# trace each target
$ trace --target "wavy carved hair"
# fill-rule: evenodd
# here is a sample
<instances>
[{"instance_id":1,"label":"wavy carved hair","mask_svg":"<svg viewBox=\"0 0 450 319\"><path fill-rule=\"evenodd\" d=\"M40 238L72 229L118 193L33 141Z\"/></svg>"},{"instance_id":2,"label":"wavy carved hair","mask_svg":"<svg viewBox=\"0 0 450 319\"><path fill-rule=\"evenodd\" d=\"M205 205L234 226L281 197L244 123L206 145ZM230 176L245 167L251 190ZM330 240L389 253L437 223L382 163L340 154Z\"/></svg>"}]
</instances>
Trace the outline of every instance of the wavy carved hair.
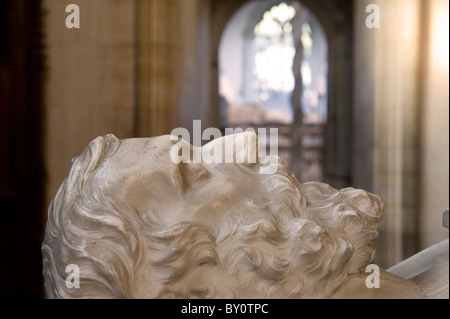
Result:
<instances>
[{"instance_id":1,"label":"wavy carved hair","mask_svg":"<svg viewBox=\"0 0 450 319\"><path fill-rule=\"evenodd\" d=\"M382 217L383 204L377 196L358 189L348 188L337 190L326 184L313 182L301 184L281 163L276 174L259 177L265 190L228 209L226 222L213 232L200 224L187 221L161 225L147 215L142 215L126 204L120 202L102 186L92 181L96 173L121 142L112 135L96 138L73 162L67 176L50 205L45 237L42 247L43 259L43 271L47 298L151 298L182 297L291 298L320 298L330 296L350 274L362 271L374 258L378 224ZM182 285L194 270L206 267L219 269L224 276L235 278L239 286L223 291L212 278L209 286L204 289ZM66 288L66 267L75 263L80 269L80 288Z\"/></svg>"},{"instance_id":2,"label":"wavy carved hair","mask_svg":"<svg viewBox=\"0 0 450 319\"><path fill-rule=\"evenodd\" d=\"M114 135L107 135L93 140L83 152L72 160L71 166L67 175L50 204L48 211L48 218L42 250L43 258L43 270L45 290L48 298L93 297L114 297L116 291L120 290L119 285L123 278L117 278L117 274L129 276L127 271L131 263L128 242L119 240L124 235L119 225L127 223L126 216L118 217L122 220L117 225L113 223L114 217L119 215L112 206L107 204L111 201L102 202L98 199L100 193L92 187L92 178L101 165L104 158L112 154L120 142ZM79 265L81 278L83 284L81 289L66 288L66 267L71 264ZM104 244L108 241L115 242L114 246ZM102 234L110 234L110 238L102 238Z\"/></svg>"}]
</instances>

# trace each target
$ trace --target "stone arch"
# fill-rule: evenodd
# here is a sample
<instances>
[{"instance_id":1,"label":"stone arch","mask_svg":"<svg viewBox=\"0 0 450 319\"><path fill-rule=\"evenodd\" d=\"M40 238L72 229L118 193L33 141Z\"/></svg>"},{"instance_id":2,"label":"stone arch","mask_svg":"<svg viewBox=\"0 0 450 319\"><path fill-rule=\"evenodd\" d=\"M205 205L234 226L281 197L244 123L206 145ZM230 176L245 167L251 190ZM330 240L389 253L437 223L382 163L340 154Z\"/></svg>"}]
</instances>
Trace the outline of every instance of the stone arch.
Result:
<instances>
[{"instance_id":1,"label":"stone arch","mask_svg":"<svg viewBox=\"0 0 450 319\"><path fill-rule=\"evenodd\" d=\"M352 39L352 0L301 0L301 4L307 7L317 18L322 25L328 42L328 101L327 128L325 134L325 150L324 177L325 181L335 187L345 187L351 185L352 180L351 171L351 128L349 124L351 120L351 61ZM219 0L212 3L210 54L211 60L211 68L210 77L211 81L210 102L210 107L217 110L210 110L212 125L219 126L220 118L218 108L219 102L219 70L218 55L220 40L228 21L243 5L252 0ZM280 3L280 0L273 0L273 5Z\"/></svg>"}]
</instances>

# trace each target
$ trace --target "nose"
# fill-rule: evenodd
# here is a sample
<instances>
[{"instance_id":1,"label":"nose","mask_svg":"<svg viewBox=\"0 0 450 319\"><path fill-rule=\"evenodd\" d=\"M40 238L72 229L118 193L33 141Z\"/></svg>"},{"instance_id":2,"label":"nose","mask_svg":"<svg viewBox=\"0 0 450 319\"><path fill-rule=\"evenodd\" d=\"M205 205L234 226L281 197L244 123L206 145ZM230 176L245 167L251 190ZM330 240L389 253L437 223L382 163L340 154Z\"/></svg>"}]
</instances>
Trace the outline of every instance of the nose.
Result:
<instances>
[{"instance_id":1,"label":"nose","mask_svg":"<svg viewBox=\"0 0 450 319\"><path fill-rule=\"evenodd\" d=\"M218 163L243 163L253 165L259 162L258 153L259 146L258 145L258 137L254 132L250 131L251 132L244 132L236 134L227 135L213 140L202 147L202 158L204 162L209 163L213 162Z\"/></svg>"}]
</instances>

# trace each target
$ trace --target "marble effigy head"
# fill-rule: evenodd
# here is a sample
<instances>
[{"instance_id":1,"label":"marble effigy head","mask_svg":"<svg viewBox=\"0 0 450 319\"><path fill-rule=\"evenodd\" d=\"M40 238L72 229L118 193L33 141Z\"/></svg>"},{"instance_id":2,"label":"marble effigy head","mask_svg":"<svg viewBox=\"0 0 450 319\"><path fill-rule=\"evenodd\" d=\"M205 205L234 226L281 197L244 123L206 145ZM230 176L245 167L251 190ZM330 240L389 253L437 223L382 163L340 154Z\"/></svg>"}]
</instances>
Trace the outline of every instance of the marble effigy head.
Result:
<instances>
[{"instance_id":1,"label":"marble effigy head","mask_svg":"<svg viewBox=\"0 0 450 319\"><path fill-rule=\"evenodd\" d=\"M281 160L269 161L256 157L255 161L236 163L173 161L174 145L186 143L191 156L202 149L168 135L150 138L118 139L111 134L94 139L85 150L73 160L68 173L49 207L45 238L42 246L43 260L43 272L47 297L54 298L332 298L353 297L359 289L370 296L371 292L364 284L366 266L373 261L379 224L383 213L383 204L379 197L360 189L348 188L337 190L326 184L317 182L301 183L288 171ZM79 282L77 287L67 285L67 265L77 265ZM258 141L254 135L245 133L248 138L243 150L256 150ZM260 174L262 163L277 163L273 174ZM227 136L210 142L222 146L234 136Z\"/></svg>"}]
</instances>

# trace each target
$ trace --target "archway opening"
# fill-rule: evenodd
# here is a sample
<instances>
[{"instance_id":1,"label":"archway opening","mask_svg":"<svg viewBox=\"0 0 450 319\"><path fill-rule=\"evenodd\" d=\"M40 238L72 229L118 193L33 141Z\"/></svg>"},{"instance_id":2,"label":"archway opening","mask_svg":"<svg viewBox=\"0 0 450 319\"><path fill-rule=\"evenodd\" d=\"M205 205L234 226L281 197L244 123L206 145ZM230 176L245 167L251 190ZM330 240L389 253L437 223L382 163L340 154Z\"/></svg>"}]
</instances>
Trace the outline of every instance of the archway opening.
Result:
<instances>
[{"instance_id":1,"label":"archway opening","mask_svg":"<svg viewBox=\"0 0 450 319\"><path fill-rule=\"evenodd\" d=\"M289 3L271 0L259 1L253 0L241 7L232 17L226 26L219 46L219 89L221 100L221 119L223 127L240 128L278 128L278 153L284 160L289 169L303 182L311 180L323 181L323 166L324 132L327 114L327 42L324 31L316 18L306 7L295 1Z\"/></svg>"}]
</instances>

